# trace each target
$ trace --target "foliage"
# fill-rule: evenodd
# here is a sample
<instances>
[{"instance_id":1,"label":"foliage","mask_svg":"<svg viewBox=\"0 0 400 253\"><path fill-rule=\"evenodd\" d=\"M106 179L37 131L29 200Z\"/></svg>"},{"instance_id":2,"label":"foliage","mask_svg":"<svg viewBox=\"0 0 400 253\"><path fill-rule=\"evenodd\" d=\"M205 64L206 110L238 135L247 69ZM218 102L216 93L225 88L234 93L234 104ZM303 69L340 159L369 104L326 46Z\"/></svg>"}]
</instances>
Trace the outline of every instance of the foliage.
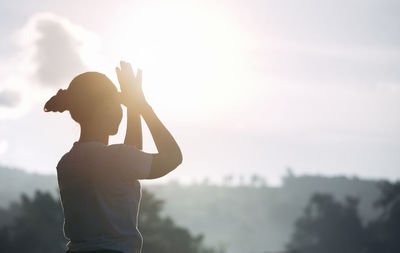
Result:
<instances>
[{"instance_id":1,"label":"foliage","mask_svg":"<svg viewBox=\"0 0 400 253\"><path fill-rule=\"evenodd\" d=\"M364 222L376 217L379 213L379 209L373 208L372 204L379 196L379 191L375 180L369 180L339 176L334 177L298 175L289 172L283 179L283 184L278 187L270 187L266 182L262 182L261 176L245 176L241 185L238 175L227 175L223 184L216 184L212 180L196 181L189 184L182 184L176 181L170 181L166 183L149 183L143 181L143 188L153 193L164 202L161 213L164 217L169 216L178 226L190 229L193 235L205 233L203 242L215 248L221 248L230 253L271 252L281 251L293 231L293 224L303 211L311 195L315 192L323 192L330 193L339 202L345 201L345 196L349 195L359 198L358 211ZM2 168L0 164L0 208L9 206L10 201L18 200L22 191L30 197L34 197L34 189L39 189L43 191L52 191L56 197L57 180L55 176L47 176L30 174L26 172ZM15 212L5 214L0 211L0 227L14 220ZM140 223L140 230L144 229L143 223ZM144 237L145 244L150 238Z\"/></svg>"},{"instance_id":2,"label":"foliage","mask_svg":"<svg viewBox=\"0 0 400 253\"><path fill-rule=\"evenodd\" d=\"M383 253L396 253L400 252L400 182L392 184L388 182L381 182L380 186L382 193L381 197L375 202L375 207L382 209L382 214L375 220L370 223L367 229L371 236L370 240L368 253L372 253L376 252Z\"/></svg>"},{"instance_id":3,"label":"foliage","mask_svg":"<svg viewBox=\"0 0 400 253\"><path fill-rule=\"evenodd\" d=\"M143 200L141 206L141 212L139 218L140 230L144 238L143 252L150 253L152 252L157 253L161 252L164 253L185 253L189 252L198 253L213 253L217 251L212 249L203 247L203 235L192 236L188 230L184 228L176 226L171 218L167 217L161 217L160 213L162 210L163 201L155 198L154 195L146 191L143 191Z\"/></svg>"},{"instance_id":4,"label":"foliage","mask_svg":"<svg viewBox=\"0 0 400 253\"><path fill-rule=\"evenodd\" d=\"M0 252L30 252L34 253L51 252L57 253L65 252L64 248L65 242L62 231L62 210L60 204L48 193L44 193L37 191L33 199L30 199L27 195L22 195L20 203L17 204L19 213L12 223L2 228L0 234Z\"/></svg>"},{"instance_id":5,"label":"foliage","mask_svg":"<svg viewBox=\"0 0 400 253\"><path fill-rule=\"evenodd\" d=\"M337 252L346 253L396 253L400 251L400 182L396 183L382 182L380 185L381 193L381 197L376 201L375 206L381 209L381 215L377 218L363 225L358 213L358 199L348 197L346 203L341 203L337 201L329 194L323 194L317 193L313 195L304 211L303 216L298 219L295 224L295 230L290 241L287 245L287 252L292 253L333 253Z\"/></svg>"},{"instance_id":6,"label":"foliage","mask_svg":"<svg viewBox=\"0 0 400 253\"><path fill-rule=\"evenodd\" d=\"M20 202L15 204L7 210L2 210L2 213L13 212L17 211L16 217L8 224L0 228L0 252L15 253L25 252L38 253L48 252L57 253L65 252L65 247L66 241L63 236L62 229L63 219L61 205L59 201L53 198L50 193L37 191L32 199L22 194ZM216 251L203 247L203 236L192 236L187 229L176 226L172 220L168 217L161 217L160 213L162 209L162 202L146 191L143 191L143 195L140 215L139 220L142 234L144 238L144 245L143 252L150 253L177 253L181 252L190 253L213 253Z\"/></svg>"},{"instance_id":7,"label":"foliage","mask_svg":"<svg viewBox=\"0 0 400 253\"><path fill-rule=\"evenodd\" d=\"M334 252L349 253L362 252L366 241L366 236L360 218L358 217L357 208L358 200L349 197L344 205L334 200L332 196L328 194L314 194L304 212L304 216L297 220L294 234L291 241L288 246L289 252L326 253L336 253Z\"/></svg>"}]
</instances>

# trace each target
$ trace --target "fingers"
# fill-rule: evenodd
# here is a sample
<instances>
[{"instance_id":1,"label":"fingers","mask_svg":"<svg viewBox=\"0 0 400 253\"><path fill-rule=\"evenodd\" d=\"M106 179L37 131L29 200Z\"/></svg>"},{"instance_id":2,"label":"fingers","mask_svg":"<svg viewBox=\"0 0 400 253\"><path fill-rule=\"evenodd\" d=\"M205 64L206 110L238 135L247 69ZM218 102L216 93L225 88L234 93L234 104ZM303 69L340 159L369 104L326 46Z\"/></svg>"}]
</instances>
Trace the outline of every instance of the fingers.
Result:
<instances>
[{"instance_id":1,"label":"fingers","mask_svg":"<svg viewBox=\"0 0 400 253\"><path fill-rule=\"evenodd\" d=\"M126 77L132 77L135 79L141 84L142 80L142 70L140 69L138 69L136 75L135 74L130 63L124 61L120 61L120 67L116 67L116 72L118 77L121 78L125 76Z\"/></svg>"},{"instance_id":2,"label":"fingers","mask_svg":"<svg viewBox=\"0 0 400 253\"><path fill-rule=\"evenodd\" d=\"M126 74L135 77L132 67L130 63L124 61L120 61L121 71Z\"/></svg>"},{"instance_id":3,"label":"fingers","mask_svg":"<svg viewBox=\"0 0 400 253\"><path fill-rule=\"evenodd\" d=\"M117 75L118 76L119 76L121 72L121 69L118 67L115 68Z\"/></svg>"},{"instance_id":4,"label":"fingers","mask_svg":"<svg viewBox=\"0 0 400 253\"><path fill-rule=\"evenodd\" d=\"M126 62L122 61L120 61L120 65L121 71L125 71L126 69Z\"/></svg>"},{"instance_id":5,"label":"fingers","mask_svg":"<svg viewBox=\"0 0 400 253\"><path fill-rule=\"evenodd\" d=\"M120 68L121 70L125 70L126 68L127 62L123 61L120 61Z\"/></svg>"}]
</instances>

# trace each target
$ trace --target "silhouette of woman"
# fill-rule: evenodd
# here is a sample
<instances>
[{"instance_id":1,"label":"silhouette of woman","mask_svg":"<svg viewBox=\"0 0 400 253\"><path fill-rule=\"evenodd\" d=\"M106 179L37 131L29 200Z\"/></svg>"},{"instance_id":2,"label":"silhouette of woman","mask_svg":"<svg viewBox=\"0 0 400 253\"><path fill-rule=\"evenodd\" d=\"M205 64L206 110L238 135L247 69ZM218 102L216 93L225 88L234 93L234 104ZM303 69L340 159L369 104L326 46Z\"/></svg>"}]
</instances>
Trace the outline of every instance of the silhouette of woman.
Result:
<instances>
[{"instance_id":1,"label":"silhouette of woman","mask_svg":"<svg viewBox=\"0 0 400 253\"><path fill-rule=\"evenodd\" d=\"M96 72L87 72L79 75L73 79L66 90L61 89L43 106L46 112L61 112L68 110L72 118L79 123L81 131L79 140L74 143L70 151L61 158L57 166L57 175L64 216L64 234L68 241L67 246L69 252L107 252L140 253L143 239L137 227L138 211L141 195L141 187L138 179L152 179L162 177L177 167L182 161L182 155L178 145L170 133L161 122L145 99L142 89L142 71L138 69L136 77L130 64L122 61L116 71L122 92L118 92L116 86L103 74ZM124 144L118 144L108 145L108 137L117 133L122 117L121 103L127 107L128 123ZM142 151L142 136L140 114L148 126L154 140L158 153L147 153Z\"/></svg>"}]
</instances>

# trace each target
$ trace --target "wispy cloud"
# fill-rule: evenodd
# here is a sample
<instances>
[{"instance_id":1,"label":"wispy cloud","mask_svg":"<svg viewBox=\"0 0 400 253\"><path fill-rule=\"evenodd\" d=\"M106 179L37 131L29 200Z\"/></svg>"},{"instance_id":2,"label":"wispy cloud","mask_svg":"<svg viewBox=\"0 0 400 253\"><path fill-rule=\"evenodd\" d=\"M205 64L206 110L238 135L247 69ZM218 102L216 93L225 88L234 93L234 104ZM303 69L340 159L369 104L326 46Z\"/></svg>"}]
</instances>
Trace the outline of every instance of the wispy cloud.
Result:
<instances>
[{"instance_id":1,"label":"wispy cloud","mask_svg":"<svg viewBox=\"0 0 400 253\"><path fill-rule=\"evenodd\" d=\"M37 65L36 75L39 80L40 84L52 86L57 86L61 83L64 82L85 69L84 63L83 63L79 52L80 42L74 36L67 25L62 23L66 22L58 17L53 16L52 18L47 18L37 19L35 24L39 37L34 44L35 49L34 60Z\"/></svg>"},{"instance_id":2,"label":"wispy cloud","mask_svg":"<svg viewBox=\"0 0 400 253\"><path fill-rule=\"evenodd\" d=\"M24 26L15 33L14 38L15 43L18 47L18 51L11 57L0 62L1 67L0 80L3 89L0 94L0 119L11 118L18 118L28 111L34 103L42 103L59 88L66 88L71 79L78 74L88 70L84 57L88 48L96 48L96 35L60 16L50 13L38 13L31 16Z\"/></svg>"}]
</instances>

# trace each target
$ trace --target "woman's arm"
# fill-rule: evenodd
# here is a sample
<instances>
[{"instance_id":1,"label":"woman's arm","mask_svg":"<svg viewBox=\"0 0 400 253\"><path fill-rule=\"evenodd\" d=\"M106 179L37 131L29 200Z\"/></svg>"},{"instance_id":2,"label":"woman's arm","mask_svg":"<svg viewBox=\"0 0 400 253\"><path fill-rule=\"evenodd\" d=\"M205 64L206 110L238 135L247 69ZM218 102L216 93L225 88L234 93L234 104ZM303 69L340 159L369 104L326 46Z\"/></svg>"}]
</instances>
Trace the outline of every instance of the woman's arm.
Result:
<instances>
[{"instance_id":1,"label":"woman's arm","mask_svg":"<svg viewBox=\"0 0 400 253\"><path fill-rule=\"evenodd\" d=\"M147 179L151 179L161 177L165 175L174 169L182 163L182 154L180 148L171 134L159 119L145 99L142 88L142 71L139 69L136 77L132 78L133 72L129 63L121 62L121 69L117 68L117 74L121 83L120 77L133 81L131 86L127 85L125 93L121 87L124 103L128 109L128 113L130 108L140 112L150 131L158 151L158 153L152 155L151 171ZM122 75L122 73L127 73L126 75Z\"/></svg>"},{"instance_id":2,"label":"woman's arm","mask_svg":"<svg viewBox=\"0 0 400 253\"><path fill-rule=\"evenodd\" d=\"M141 119L139 111L134 108L127 108L127 127L126 134L124 142L126 144L136 146L137 148L141 150L143 149L142 130L141 123Z\"/></svg>"},{"instance_id":3,"label":"woman's arm","mask_svg":"<svg viewBox=\"0 0 400 253\"><path fill-rule=\"evenodd\" d=\"M151 179L161 177L173 170L182 163L183 157L180 148L171 134L159 119L151 107L147 102L144 102L141 108L142 115L152 135L154 141L157 148L158 152L157 154L153 154L151 169L148 179Z\"/></svg>"},{"instance_id":4,"label":"woman's arm","mask_svg":"<svg viewBox=\"0 0 400 253\"><path fill-rule=\"evenodd\" d=\"M120 68L116 68L117 75L120 85L123 98L123 103L127 108L127 127L125 139L124 143L130 145L136 146L138 149L142 150L143 146L140 112L138 108L134 106L133 100L135 99L134 94L138 89L139 85L141 88L142 76L139 70L135 78L131 65L128 63L121 61L120 64Z\"/></svg>"}]
</instances>

